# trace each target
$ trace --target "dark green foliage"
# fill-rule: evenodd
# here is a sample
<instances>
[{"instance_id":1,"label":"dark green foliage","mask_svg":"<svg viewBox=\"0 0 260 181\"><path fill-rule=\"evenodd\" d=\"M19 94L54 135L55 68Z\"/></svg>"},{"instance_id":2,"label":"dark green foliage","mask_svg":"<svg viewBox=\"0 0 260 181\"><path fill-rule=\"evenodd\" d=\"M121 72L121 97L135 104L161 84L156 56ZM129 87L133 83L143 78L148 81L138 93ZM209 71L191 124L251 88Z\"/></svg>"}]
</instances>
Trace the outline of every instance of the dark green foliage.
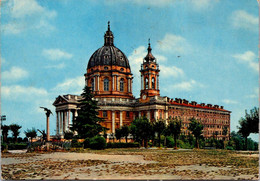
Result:
<instances>
[{"instance_id":1,"label":"dark green foliage","mask_svg":"<svg viewBox=\"0 0 260 181\"><path fill-rule=\"evenodd\" d=\"M12 124L9 126L11 131L12 131L13 139L14 137L15 142L17 142L17 137L18 137L20 133L19 128L20 130L21 126L17 124Z\"/></svg>"},{"instance_id":2,"label":"dark green foliage","mask_svg":"<svg viewBox=\"0 0 260 181\"><path fill-rule=\"evenodd\" d=\"M132 143L113 143L109 142L108 144L107 142L107 148L136 148L140 147L140 144L136 142Z\"/></svg>"},{"instance_id":3,"label":"dark green foliage","mask_svg":"<svg viewBox=\"0 0 260 181\"><path fill-rule=\"evenodd\" d=\"M242 138L243 136L245 140L244 149L247 150L248 142L247 138L250 134L251 133L258 133L259 131L259 108L256 108L256 107L252 109L248 115L247 110L245 110L245 117L240 119L239 121L239 125L238 129L239 129L238 133L242 135Z\"/></svg>"},{"instance_id":4,"label":"dark green foliage","mask_svg":"<svg viewBox=\"0 0 260 181\"><path fill-rule=\"evenodd\" d=\"M37 136L37 132L35 128L31 128L33 129L28 129L25 131L24 132L24 133L28 139L30 138L32 144L32 139L36 137Z\"/></svg>"},{"instance_id":5,"label":"dark green foliage","mask_svg":"<svg viewBox=\"0 0 260 181\"><path fill-rule=\"evenodd\" d=\"M98 136L96 136L90 139L89 147L92 149L98 150L105 149L106 147L106 141L104 137Z\"/></svg>"},{"instance_id":6,"label":"dark green foliage","mask_svg":"<svg viewBox=\"0 0 260 181\"><path fill-rule=\"evenodd\" d=\"M3 125L1 126L3 138L4 143L5 142L7 142L8 132L10 129L11 128L7 125Z\"/></svg>"},{"instance_id":7,"label":"dark green foliage","mask_svg":"<svg viewBox=\"0 0 260 181\"><path fill-rule=\"evenodd\" d=\"M119 127L118 129L115 129L115 135L116 139L120 141L121 142L122 135L122 131Z\"/></svg>"},{"instance_id":8,"label":"dark green foliage","mask_svg":"<svg viewBox=\"0 0 260 181\"><path fill-rule=\"evenodd\" d=\"M226 150L228 146L230 150L232 146L233 151L234 150L243 150L245 146L245 141L242 136L234 131L232 131L231 134L231 140L228 141L226 148ZM258 150L258 143L254 141L250 138L249 138L247 142L248 148L247 146L248 150Z\"/></svg>"},{"instance_id":9,"label":"dark green foliage","mask_svg":"<svg viewBox=\"0 0 260 181\"><path fill-rule=\"evenodd\" d=\"M140 143L144 143L142 145L146 147L148 146L147 143L152 134L152 126L149 121L146 117L142 117L144 118L138 118L134 120L131 124L130 128L131 130L131 134L132 134L135 141Z\"/></svg>"},{"instance_id":10,"label":"dark green foliage","mask_svg":"<svg viewBox=\"0 0 260 181\"><path fill-rule=\"evenodd\" d=\"M72 131L66 131L64 135L64 139L69 140L69 139L73 139L74 135Z\"/></svg>"},{"instance_id":11,"label":"dark green foliage","mask_svg":"<svg viewBox=\"0 0 260 181\"><path fill-rule=\"evenodd\" d=\"M200 138L202 134L203 126L199 121L194 118L191 118L190 121L188 129L191 131L194 136L196 140L196 148L199 148L199 138Z\"/></svg>"},{"instance_id":12,"label":"dark green foliage","mask_svg":"<svg viewBox=\"0 0 260 181\"><path fill-rule=\"evenodd\" d=\"M83 143L77 141L79 140L75 139L72 139L71 143L71 147L74 148L82 148L83 147Z\"/></svg>"},{"instance_id":13,"label":"dark green foliage","mask_svg":"<svg viewBox=\"0 0 260 181\"><path fill-rule=\"evenodd\" d=\"M155 131L158 135L159 142L159 146L160 148L161 138L161 134L165 131L166 127L165 122L162 120L158 120L160 121L155 122L153 126L154 133Z\"/></svg>"},{"instance_id":14,"label":"dark green foliage","mask_svg":"<svg viewBox=\"0 0 260 181\"><path fill-rule=\"evenodd\" d=\"M127 138L130 132L130 130L129 126L125 125L123 125L121 129L121 134L123 138L124 136L127 144Z\"/></svg>"},{"instance_id":15,"label":"dark green foliage","mask_svg":"<svg viewBox=\"0 0 260 181\"><path fill-rule=\"evenodd\" d=\"M8 150L17 150L26 149L28 144L26 143L9 143L8 146Z\"/></svg>"},{"instance_id":16,"label":"dark green foliage","mask_svg":"<svg viewBox=\"0 0 260 181\"><path fill-rule=\"evenodd\" d=\"M173 137L169 136L167 136L166 139L166 147L169 148L173 148L175 144Z\"/></svg>"},{"instance_id":17,"label":"dark green foliage","mask_svg":"<svg viewBox=\"0 0 260 181\"><path fill-rule=\"evenodd\" d=\"M90 138L86 138L83 143L84 144L84 148L90 148Z\"/></svg>"},{"instance_id":18,"label":"dark green foliage","mask_svg":"<svg viewBox=\"0 0 260 181\"><path fill-rule=\"evenodd\" d=\"M89 87L85 86L81 95L83 98L80 103L79 106L78 115L73 123L72 129L73 131L77 131L78 135L79 138L83 138L83 139L87 138L91 138L97 135L103 131L105 129L100 124L103 120L104 119L98 117L98 111L97 101L94 100L91 91Z\"/></svg>"},{"instance_id":19,"label":"dark green foliage","mask_svg":"<svg viewBox=\"0 0 260 181\"><path fill-rule=\"evenodd\" d=\"M175 119L170 120L167 128L170 135L172 135L174 137L175 147L176 149L177 147L177 141L178 137L180 134L181 133L182 121L180 118L173 118Z\"/></svg>"}]
</instances>

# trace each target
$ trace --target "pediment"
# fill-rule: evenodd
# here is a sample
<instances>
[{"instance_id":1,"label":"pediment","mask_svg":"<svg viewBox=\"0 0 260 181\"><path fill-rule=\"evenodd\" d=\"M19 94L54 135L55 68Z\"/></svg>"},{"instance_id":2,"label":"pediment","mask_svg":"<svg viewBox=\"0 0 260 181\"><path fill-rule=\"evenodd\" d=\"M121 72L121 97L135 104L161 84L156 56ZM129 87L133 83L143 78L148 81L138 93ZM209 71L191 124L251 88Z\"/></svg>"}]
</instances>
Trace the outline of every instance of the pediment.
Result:
<instances>
[{"instance_id":1,"label":"pediment","mask_svg":"<svg viewBox=\"0 0 260 181\"><path fill-rule=\"evenodd\" d=\"M58 96L54 102L53 105L64 104L64 103L68 103L68 100L67 100L61 96Z\"/></svg>"}]
</instances>

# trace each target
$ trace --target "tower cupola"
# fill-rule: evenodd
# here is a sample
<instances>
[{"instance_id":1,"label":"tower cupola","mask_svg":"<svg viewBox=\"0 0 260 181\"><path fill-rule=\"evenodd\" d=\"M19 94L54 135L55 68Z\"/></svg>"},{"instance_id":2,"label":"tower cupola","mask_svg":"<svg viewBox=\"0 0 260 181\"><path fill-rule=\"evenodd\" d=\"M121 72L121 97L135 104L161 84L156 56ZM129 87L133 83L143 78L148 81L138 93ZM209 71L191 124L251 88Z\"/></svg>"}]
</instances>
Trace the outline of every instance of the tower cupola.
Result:
<instances>
[{"instance_id":1,"label":"tower cupola","mask_svg":"<svg viewBox=\"0 0 260 181\"><path fill-rule=\"evenodd\" d=\"M113 46L114 44L114 37L112 31L110 31L110 21L108 21L108 28L104 36L104 45L107 46Z\"/></svg>"}]
</instances>

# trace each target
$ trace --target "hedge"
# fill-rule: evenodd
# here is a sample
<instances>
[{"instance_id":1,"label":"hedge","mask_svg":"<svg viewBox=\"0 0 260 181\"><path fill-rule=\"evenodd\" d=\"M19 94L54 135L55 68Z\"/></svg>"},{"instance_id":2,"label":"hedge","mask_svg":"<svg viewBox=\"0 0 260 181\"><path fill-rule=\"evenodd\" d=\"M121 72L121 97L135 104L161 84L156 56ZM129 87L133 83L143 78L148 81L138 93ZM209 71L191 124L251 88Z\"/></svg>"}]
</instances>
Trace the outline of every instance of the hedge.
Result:
<instances>
[{"instance_id":1,"label":"hedge","mask_svg":"<svg viewBox=\"0 0 260 181\"><path fill-rule=\"evenodd\" d=\"M107 142L107 148L135 148L140 147L140 144L136 142L132 143L113 143L109 142L108 144Z\"/></svg>"},{"instance_id":2,"label":"hedge","mask_svg":"<svg viewBox=\"0 0 260 181\"><path fill-rule=\"evenodd\" d=\"M1 148L2 152L6 147L6 144L8 146L8 150L16 150L27 149L28 144L26 143L11 143L7 144L3 143L5 144L1 144Z\"/></svg>"}]
</instances>

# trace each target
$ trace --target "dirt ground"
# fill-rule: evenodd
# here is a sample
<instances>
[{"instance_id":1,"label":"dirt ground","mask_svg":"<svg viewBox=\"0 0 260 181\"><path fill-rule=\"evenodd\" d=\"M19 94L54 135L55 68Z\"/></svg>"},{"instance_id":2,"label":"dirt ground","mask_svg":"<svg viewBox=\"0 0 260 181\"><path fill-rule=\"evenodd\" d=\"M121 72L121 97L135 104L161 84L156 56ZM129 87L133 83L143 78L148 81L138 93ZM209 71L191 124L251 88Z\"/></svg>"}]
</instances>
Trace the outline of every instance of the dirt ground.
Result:
<instances>
[{"instance_id":1,"label":"dirt ground","mask_svg":"<svg viewBox=\"0 0 260 181\"><path fill-rule=\"evenodd\" d=\"M70 179L74 180L81 179L197 179L201 180L206 179L222 179L227 180L231 179L240 180L258 180L259 176L259 156L258 152L240 152L216 150L184 150L144 149L107 149L99 151L86 150L82 153L72 152L34 153L15 152L6 154L2 154L1 162L2 174L2 178L7 180L32 179Z\"/></svg>"}]
</instances>

